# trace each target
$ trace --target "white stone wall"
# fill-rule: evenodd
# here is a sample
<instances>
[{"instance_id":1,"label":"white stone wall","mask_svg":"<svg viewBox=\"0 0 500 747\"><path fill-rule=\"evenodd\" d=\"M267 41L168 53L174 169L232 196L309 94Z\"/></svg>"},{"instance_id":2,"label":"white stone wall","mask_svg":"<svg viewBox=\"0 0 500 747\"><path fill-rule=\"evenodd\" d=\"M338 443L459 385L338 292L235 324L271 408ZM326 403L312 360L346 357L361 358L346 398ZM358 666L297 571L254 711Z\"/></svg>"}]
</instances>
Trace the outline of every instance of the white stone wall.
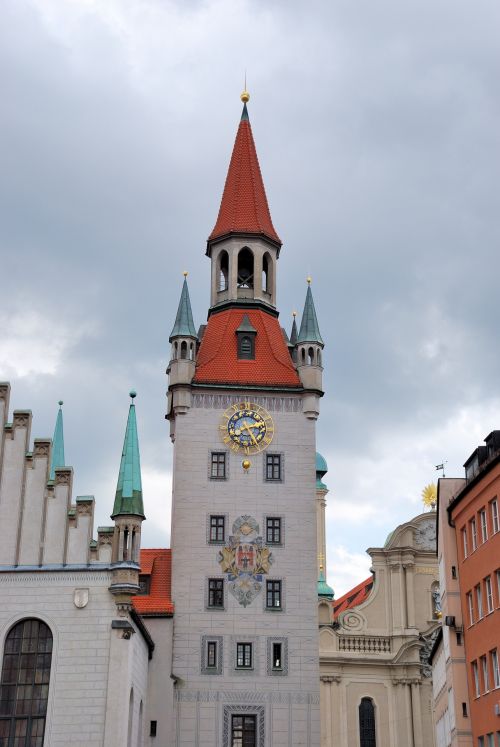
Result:
<instances>
[{"instance_id":1,"label":"white stone wall","mask_svg":"<svg viewBox=\"0 0 500 747\"><path fill-rule=\"evenodd\" d=\"M249 456L252 465L246 474L242 467L243 454L228 453L228 480L209 480L209 463L211 450L224 450L219 428L225 406L197 395L188 414L176 417L175 429L172 539L174 620L173 674L180 679L177 688L177 745L213 747L224 745L224 713L233 708L262 715L264 727L264 742L258 741L259 747L269 744L298 747L319 745L319 688L317 618L317 546L315 478L315 423L304 416L300 397L259 398L243 394L234 396L233 402L249 400L267 408L274 419L275 433L269 451L284 455L284 482L274 483L264 481L264 453ZM206 609L207 579L223 575L217 559L220 547L207 543L207 521L210 514L227 514L227 534L232 534L232 524L241 515L250 515L258 522L261 536L265 536L264 516L269 515L282 516L284 524L284 545L272 548L273 562L268 577L282 579L284 586L284 611L265 611L265 578L261 592L246 609L228 592L224 611ZM201 639L203 635L223 636L223 675L201 674ZM267 639L274 636L287 638L289 652L287 676L267 675ZM254 672L235 671L234 648L237 640L252 640L256 656Z\"/></svg>"},{"instance_id":2,"label":"white stone wall","mask_svg":"<svg viewBox=\"0 0 500 747\"><path fill-rule=\"evenodd\" d=\"M174 743L174 684L171 673L173 625L173 618L157 618L151 617L144 620L147 627L155 643L155 647L152 659L149 663L149 682L144 743L145 747L171 747ZM153 720L157 722L157 737L149 737L150 723Z\"/></svg>"}]
</instances>

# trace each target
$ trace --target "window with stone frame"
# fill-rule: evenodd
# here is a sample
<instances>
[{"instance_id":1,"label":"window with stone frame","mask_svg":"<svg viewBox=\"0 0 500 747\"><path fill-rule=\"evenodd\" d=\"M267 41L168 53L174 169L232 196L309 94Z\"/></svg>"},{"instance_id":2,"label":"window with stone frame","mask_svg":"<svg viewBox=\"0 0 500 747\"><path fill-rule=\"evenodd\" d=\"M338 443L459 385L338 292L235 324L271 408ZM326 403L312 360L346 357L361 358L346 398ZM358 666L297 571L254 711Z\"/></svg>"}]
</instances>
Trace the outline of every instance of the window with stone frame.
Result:
<instances>
[{"instance_id":1,"label":"window with stone frame","mask_svg":"<svg viewBox=\"0 0 500 747\"><path fill-rule=\"evenodd\" d=\"M210 542L217 542L217 543L225 541L225 515L210 515L210 523L209 538Z\"/></svg>"},{"instance_id":2,"label":"window with stone frame","mask_svg":"<svg viewBox=\"0 0 500 747\"><path fill-rule=\"evenodd\" d=\"M265 460L266 458L266 470L265 477L266 481L282 481L283 477L282 462L282 455L280 454L266 453Z\"/></svg>"},{"instance_id":3,"label":"window with stone frame","mask_svg":"<svg viewBox=\"0 0 500 747\"><path fill-rule=\"evenodd\" d=\"M268 609L281 610L282 606L282 584L281 580L271 579L266 580L266 608Z\"/></svg>"},{"instance_id":4,"label":"window with stone frame","mask_svg":"<svg viewBox=\"0 0 500 747\"><path fill-rule=\"evenodd\" d=\"M236 667L239 669L251 669L253 666L253 657L252 642L238 642L236 645Z\"/></svg>"},{"instance_id":5,"label":"window with stone frame","mask_svg":"<svg viewBox=\"0 0 500 747\"><path fill-rule=\"evenodd\" d=\"M207 641L206 668L217 668L217 641Z\"/></svg>"},{"instance_id":6,"label":"window with stone frame","mask_svg":"<svg viewBox=\"0 0 500 747\"><path fill-rule=\"evenodd\" d=\"M359 721L360 747L376 747L376 737L375 714L375 710L373 702L371 698L365 697L361 700L359 707Z\"/></svg>"},{"instance_id":7,"label":"window with stone frame","mask_svg":"<svg viewBox=\"0 0 500 747\"><path fill-rule=\"evenodd\" d=\"M222 451L216 452L211 452L210 479L226 479L226 452Z\"/></svg>"},{"instance_id":8,"label":"window with stone frame","mask_svg":"<svg viewBox=\"0 0 500 747\"><path fill-rule=\"evenodd\" d=\"M220 609L224 608L224 579L212 578L208 580L208 607L211 608Z\"/></svg>"},{"instance_id":9,"label":"window with stone frame","mask_svg":"<svg viewBox=\"0 0 500 747\"><path fill-rule=\"evenodd\" d=\"M281 517L268 516L266 519L266 544L282 544L282 521Z\"/></svg>"},{"instance_id":10,"label":"window with stone frame","mask_svg":"<svg viewBox=\"0 0 500 747\"><path fill-rule=\"evenodd\" d=\"M0 745L20 747L43 747L52 655L53 638L51 631L43 621L31 618L20 621L9 632L5 640L1 677L0 702Z\"/></svg>"},{"instance_id":11,"label":"window with stone frame","mask_svg":"<svg viewBox=\"0 0 500 747\"><path fill-rule=\"evenodd\" d=\"M233 714L231 718L231 747L256 747L256 715L238 714Z\"/></svg>"}]
</instances>

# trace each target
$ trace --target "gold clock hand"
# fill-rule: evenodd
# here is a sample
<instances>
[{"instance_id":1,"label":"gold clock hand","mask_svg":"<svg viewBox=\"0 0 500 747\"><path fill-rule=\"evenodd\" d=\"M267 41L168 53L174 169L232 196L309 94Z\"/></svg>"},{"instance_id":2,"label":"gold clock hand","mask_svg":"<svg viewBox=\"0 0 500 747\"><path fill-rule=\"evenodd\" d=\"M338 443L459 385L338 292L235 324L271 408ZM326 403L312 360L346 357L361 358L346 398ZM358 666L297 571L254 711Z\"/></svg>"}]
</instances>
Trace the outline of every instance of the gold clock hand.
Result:
<instances>
[{"instance_id":1,"label":"gold clock hand","mask_svg":"<svg viewBox=\"0 0 500 747\"><path fill-rule=\"evenodd\" d=\"M243 421L243 427L247 430L250 435L251 438L255 445L256 446L258 446L258 443L251 429L248 425L246 421Z\"/></svg>"}]
</instances>

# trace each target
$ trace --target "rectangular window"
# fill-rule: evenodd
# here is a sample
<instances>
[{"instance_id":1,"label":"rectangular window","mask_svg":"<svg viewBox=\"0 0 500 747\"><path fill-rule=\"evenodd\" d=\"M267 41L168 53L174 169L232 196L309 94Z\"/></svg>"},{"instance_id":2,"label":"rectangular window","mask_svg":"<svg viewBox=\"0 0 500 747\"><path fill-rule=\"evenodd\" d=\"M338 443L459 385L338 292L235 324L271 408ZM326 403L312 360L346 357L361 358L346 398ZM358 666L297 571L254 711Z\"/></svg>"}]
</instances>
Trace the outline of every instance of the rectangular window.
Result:
<instances>
[{"instance_id":1,"label":"rectangular window","mask_svg":"<svg viewBox=\"0 0 500 747\"><path fill-rule=\"evenodd\" d=\"M481 537L483 544L488 538L487 523L487 519L486 512L483 508L479 513L481 530Z\"/></svg>"},{"instance_id":2,"label":"rectangular window","mask_svg":"<svg viewBox=\"0 0 500 747\"><path fill-rule=\"evenodd\" d=\"M487 733L487 747L495 747L494 742L494 735L493 733L489 733L488 735Z\"/></svg>"},{"instance_id":3,"label":"rectangular window","mask_svg":"<svg viewBox=\"0 0 500 747\"><path fill-rule=\"evenodd\" d=\"M157 735L157 722L156 720L152 720L151 722L150 720L150 736L152 737L156 737Z\"/></svg>"},{"instance_id":4,"label":"rectangular window","mask_svg":"<svg viewBox=\"0 0 500 747\"><path fill-rule=\"evenodd\" d=\"M207 660L206 664L207 668L215 668L217 665L217 641L207 641Z\"/></svg>"},{"instance_id":5,"label":"rectangular window","mask_svg":"<svg viewBox=\"0 0 500 747\"><path fill-rule=\"evenodd\" d=\"M231 747L256 747L256 715L248 715L232 715L231 726Z\"/></svg>"},{"instance_id":6,"label":"rectangular window","mask_svg":"<svg viewBox=\"0 0 500 747\"><path fill-rule=\"evenodd\" d=\"M472 662L472 672L474 685L474 689L475 697L479 697L480 695L480 686L479 679L478 666L477 661L473 661L475 662Z\"/></svg>"},{"instance_id":7,"label":"rectangular window","mask_svg":"<svg viewBox=\"0 0 500 747\"><path fill-rule=\"evenodd\" d=\"M474 623L474 613L473 602L472 593L468 592L466 596L467 598L467 603L469 618L469 625L473 625Z\"/></svg>"},{"instance_id":8,"label":"rectangular window","mask_svg":"<svg viewBox=\"0 0 500 747\"><path fill-rule=\"evenodd\" d=\"M151 576L147 575L139 574L139 590L138 595L149 595L150 593Z\"/></svg>"},{"instance_id":9,"label":"rectangular window","mask_svg":"<svg viewBox=\"0 0 500 747\"><path fill-rule=\"evenodd\" d=\"M497 590L497 606L500 606L500 570L496 570Z\"/></svg>"},{"instance_id":10,"label":"rectangular window","mask_svg":"<svg viewBox=\"0 0 500 747\"><path fill-rule=\"evenodd\" d=\"M211 466L210 477L213 479L225 479L226 475L226 452L211 452Z\"/></svg>"},{"instance_id":11,"label":"rectangular window","mask_svg":"<svg viewBox=\"0 0 500 747\"><path fill-rule=\"evenodd\" d=\"M478 737L478 747L484 747L484 738L485 737L482 736Z\"/></svg>"},{"instance_id":12,"label":"rectangular window","mask_svg":"<svg viewBox=\"0 0 500 747\"><path fill-rule=\"evenodd\" d=\"M489 692L489 675L487 657L482 655L480 659L481 665L482 674L483 682L483 692L485 693Z\"/></svg>"},{"instance_id":13,"label":"rectangular window","mask_svg":"<svg viewBox=\"0 0 500 747\"><path fill-rule=\"evenodd\" d=\"M223 579L208 579L208 607L213 608L224 608L224 583Z\"/></svg>"},{"instance_id":14,"label":"rectangular window","mask_svg":"<svg viewBox=\"0 0 500 747\"><path fill-rule=\"evenodd\" d=\"M490 505L491 509L492 531L493 533L497 533L500 530L499 519L498 502L496 498L491 501Z\"/></svg>"},{"instance_id":15,"label":"rectangular window","mask_svg":"<svg viewBox=\"0 0 500 747\"><path fill-rule=\"evenodd\" d=\"M268 544L281 544L281 517L266 517L266 540Z\"/></svg>"},{"instance_id":16,"label":"rectangular window","mask_svg":"<svg viewBox=\"0 0 500 747\"><path fill-rule=\"evenodd\" d=\"M266 608L271 609L281 609L282 605L282 588L281 581L277 580L266 580Z\"/></svg>"},{"instance_id":17,"label":"rectangular window","mask_svg":"<svg viewBox=\"0 0 500 747\"><path fill-rule=\"evenodd\" d=\"M499 661L498 657L497 648L491 652L491 659L493 675L493 681L495 689L500 687L500 676Z\"/></svg>"},{"instance_id":18,"label":"rectangular window","mask_svg":"<svg viewBox=\"0 0 500 747\"><path fill-rule=\"evenodd\" d=\"M266 481L281 481L282 477L282 459L280 454L266 454Z\"/></svg>"},{"instance_id":19,"label":"rectangular window","mask_svg":"<svg viewBox=\"0 0 500 747\"><path fill-rule=\"evenodd\" d=\"M210 542L223 542L225 539L225 515L210 515Z\"/></svg>"},{"instance_id":20,"label":"rectangular window","mask_svg":"<svg viewBox=\"0 0 500 747\"><path fill-rule=\"evenodd\" d=\"M272 670L283 670L283 648L282 643L273 642L272 647Z\"/></svg>"},{"instance_id":21,"label":"rectangular window","mask_svg":"<svg viewBox=\"0 0 500 747\"><path fill-rule=\"evenodd\" d=\"M482 594L481 587L479 584L475 587L476 597L477 607L477 611L478 619L481 619L483 617L483 613Z\"/></svg>"},{"instance_id":22,"label":"rectangular window","mask_svg":"<svg viewBox=\"0 0 500 747\"><path fill-rule=\"evenodd\" d=\"M475 551L477 548L477 533L476 520L472 519L470 522L471 539L471 543L472 551Z\"/></svg>"},{"instance_id":23,"label":"rectangular window","mask_svg":"<svg viewBox=\"0 0 500 747\"><path fill-rule=\"evenodd\" d=\"M237 651L236 664L237 668L242 669L252 669L252 643L237 643Z\"/></svg>"},{"instance_id":24,"label":"rectangular window","mask_svg":"<svg viewBox=\"0 0 500 747\"><path fill-rule=\"evenodd\" d=\"M493 597L493 592L491 580L491 576L487 576L485 580L485 589L486 593L487 611L488 613L492 612L494 608Z\"/></svg>"},{"instance_id":25,"label":"rectangular window","mask_svg":"<svg viewBox=\"0 0 500 747\"><path fill-rule=\"evenodd\" d=\"M463 555L464 559L467 558L468 554L468 550L467 531L465 527L461 531L462 536L463 550Z\"/></svg>"}]
</instances>

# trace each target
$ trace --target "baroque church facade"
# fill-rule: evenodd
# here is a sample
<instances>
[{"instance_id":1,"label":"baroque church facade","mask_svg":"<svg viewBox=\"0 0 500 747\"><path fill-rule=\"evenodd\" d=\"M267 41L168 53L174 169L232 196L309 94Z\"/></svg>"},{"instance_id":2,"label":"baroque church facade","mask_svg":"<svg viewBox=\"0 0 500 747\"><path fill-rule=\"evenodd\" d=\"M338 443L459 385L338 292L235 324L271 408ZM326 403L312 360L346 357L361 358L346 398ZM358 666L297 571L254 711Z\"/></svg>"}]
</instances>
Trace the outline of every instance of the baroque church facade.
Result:
<instances>
[{"instance_id":1,"label":"baroque church facade","mask_svg":"<svg viewBox=\"0 0 500 747\"><path fill-rule=\"evenodd\" d=\"M423 682L420 655L435 622L427 609L429 585L435 582L428 514L399 528L385 549L373 550L375 576L336 603L327 583L325 565L326 462L316 451L316 426L322 394L322 340L309 281L300 326L293 320L290 335L280 326L276 302L277 270L282 244L272 222L248 116L246 93L217 220L207 242L206 253L211 265L208 323L195 328L186 277L172 331L166 415L174 451L171 549L142 549L140 530L148 508L143 503L134 391L129 407L111 525L94 528L94 496L72 496L72 468L65 465L62 410L58 412L54 437L31 440L32 412L9 410L10 385L0 383L0 662L0 747L45 747L70 744L91 747L371 747L378 745L430 746L427 682ZM405 740L389 722L395 713L405 714Z\"/></svg>"}]
</instances>

